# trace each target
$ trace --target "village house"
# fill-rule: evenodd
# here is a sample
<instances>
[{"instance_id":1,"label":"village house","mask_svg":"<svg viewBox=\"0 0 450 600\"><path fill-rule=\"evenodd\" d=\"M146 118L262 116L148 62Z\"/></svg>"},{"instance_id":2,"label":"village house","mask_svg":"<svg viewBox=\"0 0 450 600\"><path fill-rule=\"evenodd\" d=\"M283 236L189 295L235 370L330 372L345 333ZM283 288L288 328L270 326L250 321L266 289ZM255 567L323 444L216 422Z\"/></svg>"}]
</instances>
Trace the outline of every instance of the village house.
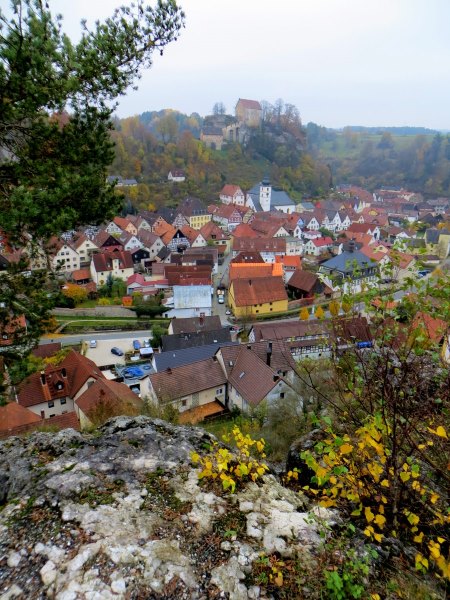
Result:
<instances>
[{"instance_id":1,"label":"village house","mask_svg":"<svg viewBox=\"0 0 450 600\"><path fill-rule=\"evenodd\" d=\"M187 179L186 178L184 171L180 169L172 169L168 174L168 181L175 182L173 183L183 182Z\"/></svg>"},{"instance_id":2,"label":"village house","mask_svg":"<svg viewBox=\"0 0 450 600\"><path fill-rule=\"evenodd\" d=\"M180 413L180 422L184 422L183 413L188 412L194 423L210 415L222 413L227 406L226 390L227 376L218 361L212 357L195 363L186 364L175 368L169 368L163 371L149 375L150 399L157 405L162 406L173 405Z\"/></svg>"},{"instance_id":3,"label":"village house","mask_svg":"<svg viewBox=\"0 0 450 600\"><path fill-rule=\"evenodd\" d=\"M200 232L207 243L207 245L213 245L222 248L222 254L225 255L229 254L231 247L231 236L223 231L218 225L211 220L203 226L200 230ZM221 264L220 259L219 260L219 264Z\"/></svg>"},{"instance_id":4,"label":"village house","mask_svg":"<svg viewBox=\"0 0 450 600\"><path fill-rule=\"evenodd\" d=\"M289 256L288 255L284 256L277 255L275 258L275 263L282 265L283 273L283 279L286 285L295 271L301 268L301 259L299 255Z\"/></svg>"},{"instance_id":5,"label":"village house","mask_svg":"<svg viewBox=\"0 0 450 600\"><path fill-rule=\"evenodd\" d=\"M234 204L242 206L246 205L245 204L245 195L241 188L237 185L227 184L222 189L219 196L220 201L224 204Z\"/></svg>"},{"instance_id":6,"label":"village house","mask_svg":"<svg viewBox=\"0 0 450 600\"><path fill-rule=\"evenodd\" d=\"M82 233L76 236L75 236L72 243L79 256L80 262L80 267L85 267L90 265L91 259L93 253L98 252L99 249L95 243L84 234Z\"/></svg>"},{"instance_id":7,"label":"village house","mask_svg":"<svg viewBox=\"0 0 450 600\"><path fill-rule=\"evenodd\" d=\"M142 242L138 239L137 234L132 234L124 230L118 238L123 247L124 250L128 251L132 251L143 247Z\"/></svg>"},{"instance_id":8,"label":"village house","mask_svg":"<svg viewBox=\"0 0 450 600\"><path fill-rule=\"evenodd\" d=\"M172 319L168 328L168 335L177 334L190 333L204 331L213 331L221 328L221 324L220 317L216 315L217 316L203 316L188 318L180 318Z\"/></svg>"},{"instance_id":9,"label":"village house","mask_svg":"<svg viewBox=\"0 0 450 600\"><path fill-rule=\"evenodd\" d=\"M104 230L100 230L94 238L93 242L100 252L105 251L123 250L123 246L117 237L116 237Z\"/></svg>"},{"instance_id":10,"label":"village house","mask_svg":"<svg viewBox=\"0 0 450 600\"><path fill-rule=\"evenodd\" d=\"M186 236L189 241L191 248L203 247L207 245L207 242L200 231L189 226L187 224L181 228L182 233Z\"/></svg>"},{"instance_id":11,"label":"village house","mask_svg":"<svg viewBox=\"0 0 450 600\"><path fill-rule=\"evenodd\" d=\"M145 229L141 229L138 233L138 238L144 248L149 252L149 260L154 261L157 255L164 246L164 244L160 237L154 233Z\"/></svg>"},{"instance_id":12,"label":"village house","mask_svg":"<svg viewBox=\"0 0 450 600\"><path fill-rule=\"evenodd\" d=\"M134 273L134 267L132 258L130 252L124 251L108 252L98 253L93 255L90 267L91 277L97 286L101 286L105 285L109 277L114 277L126 282L129 277Z\"/></svg>"},{"instance_id":13,"label":"village house","mask_svg":"<svg viewBox=\"0 0 450 600\"><path fill-rule=\"evenodd\" d=\"M251 254L256 252L260 254L265 262L275 262L275 256L279 255L283 256L287 254L287 243L286 238L282 237L278 238L235 238L233 239L232 250L232 254L233 258L242 252L247 254ZM300 240L296 240L297 243Z\"/></svg>"},{"instance_id":14,"label":"village house","mask_svg":"<svg viewBox=\"0 0 450 600\"><path fill-rule=\"evenodd\" d=\"M51 417L75 411L74 404L75 400L80 396L98 379L104 377L94 362L72 350L58 366L49 365L39 373L33 373L18 386L17 400L19 405L30 410L42 419Z\"/></svg>"},{"instance_id":15,"label":"village house","mask_svg":"<svg viewBox=\"0 0 450 600\"><path fill-rule=\"evenodd\" d=\"M332 290L344 293L358 293L366 287L372 287L377 284L379 276L379 268L377 263L371 260L363 253L355 249L353 240L349 244L349 250L345 251L325 262L320 266L318 275L322 282Z\"/></svg>"},{"instance_id":16,"label":"village house","mask_svg":"<svg viewBox=\"0 0 450 600\"><path fill-rule=\"evenodd\" d=\"M212 205L208 206L208 210L213 220L226 230L232 232L239 224L248 222L253 212L248 207L244 207L234 204L227 205L221 204L223 205Z\"/></svg>"},{"instance_id":17,"label":"village house","mask_svg":"<svg viewBox=\"0 0 450 600\"><path fill-rule=\"evenodd\" d=\"M71 272L80 269L80 256L75 248L71 244L67 243L60 239L56 238L52 238L47 245L47 249L51 258L51 269L59 273L64 272Z\"/></svg>"},{"instance_id":18,"label":"village house","mask_svg":"<svg viewBox=\"0 0 450 600\"><path fill-rule=\"evenodd\" d=\"M201 315L210 316L212 309L212 302L211 285L173 285L173 308L165 314L169 318L176 318L198 317Z\"/></svg>"},{"instance_id":19,"label":"village house","mask_svg":"<svg viewBox=\"0 0 450 600\"><path fill-rule=\"evenodd\" d=\"M333 240L329 237L320 237L322 238L311 239L306 242L304 246L304 253L309 255L318 256L322 255L330 250L333 244Z\"/></svg>"},{"instance_id":20,"label":"village house","mask_svg":"<svg viewBox=\"0 0 450 600\"><path fill-rule=\"evenodd\" d=\"M270 277L257 277L253 279L242 279L238 278L232 281L229 288L228 301L234 315L238 318L284 312L288 309L288 298L282 277L268 276Z\"/></svg>"},{"instance_id":21,"label":"village house","mask_svg":"<svg viewBox=\"0 0 450 600\"><path fill-rule=\"evenodd\" d=\"M313 273L299 269L294 271L287 283L288 289L292 294L295 299L300 299L305 298L312 299L316 295L322 293L324 289L324 285L319 279L317 275Z\"/></svg>"}]
</instances>

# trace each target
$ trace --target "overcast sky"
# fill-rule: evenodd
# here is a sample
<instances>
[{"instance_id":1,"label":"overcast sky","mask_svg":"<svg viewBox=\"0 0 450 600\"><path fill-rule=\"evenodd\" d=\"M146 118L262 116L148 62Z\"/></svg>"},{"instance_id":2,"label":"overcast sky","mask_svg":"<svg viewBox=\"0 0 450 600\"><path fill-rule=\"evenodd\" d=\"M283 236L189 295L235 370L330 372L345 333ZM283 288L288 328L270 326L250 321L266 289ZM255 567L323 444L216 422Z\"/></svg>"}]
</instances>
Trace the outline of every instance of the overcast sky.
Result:
<instances>
[{"instance_id":1,"label":"overcast sky","mask_svg":"<svg viewBox=\"0 0 450 600\"><path fill-rule=\"evenodd\" d=\"M221 101L231 113L239 97L273 102L278 98L298 106L304 124L311 121L330 127L342 127L347 125L386 126L422 126L439 129L450 129L450 0L178 0L186 14L186 25L178 41L168 46L163 57L155 56L154 66L142 76L138 91L131 91L121 101L118 112L121 117L169 107L187 113L209 114L215 102ZM114 8L126 0L50 0L51 9L64 15L64 29L73 37L77 35L79 21L85 17L91 25L95 19L110 15Z\"/></svg>"}]
</instances>

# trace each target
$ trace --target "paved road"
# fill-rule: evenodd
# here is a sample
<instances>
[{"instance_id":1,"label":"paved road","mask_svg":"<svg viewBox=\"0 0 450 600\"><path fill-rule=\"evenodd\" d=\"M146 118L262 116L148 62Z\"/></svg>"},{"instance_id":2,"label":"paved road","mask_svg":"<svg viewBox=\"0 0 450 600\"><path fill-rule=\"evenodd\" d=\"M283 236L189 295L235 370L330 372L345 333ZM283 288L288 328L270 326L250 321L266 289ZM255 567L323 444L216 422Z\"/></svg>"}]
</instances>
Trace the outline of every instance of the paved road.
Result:
<instances>
[{"instance_id":1,"label":"paved road","mask_svg":"<svg viewBox=\"0 0 450 600\"><path fill-rule=\"evenodd\" d=\"M40 345L55 342L60 342L64 345L72 345L93 339L100 340L107 340L111 341L118 340L126 340L132 337L133 339L152 338L151 330L146 330L126 331L96 332L87 333L83 334L67 335L62 334L56 335L55 334L42 337L39 343Z\"/></svg>"}]
</instances>

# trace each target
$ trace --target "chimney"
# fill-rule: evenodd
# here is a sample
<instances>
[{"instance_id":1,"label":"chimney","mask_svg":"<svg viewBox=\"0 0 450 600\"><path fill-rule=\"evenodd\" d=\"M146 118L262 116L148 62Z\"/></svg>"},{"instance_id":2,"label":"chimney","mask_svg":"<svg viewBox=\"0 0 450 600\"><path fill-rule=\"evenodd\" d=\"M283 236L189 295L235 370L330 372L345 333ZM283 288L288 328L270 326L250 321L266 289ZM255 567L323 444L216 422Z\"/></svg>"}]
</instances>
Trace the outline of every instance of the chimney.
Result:
<instances>
[{"instance_id":1,"label":"chimney","mask_svg":"<svg viewBox=\"0 0 450 600\"><path fill-rule=\"evenodd\" d=\"M252 286L252 281L253 280L249 279L249 286Z\"/></svg>"},{"instance_id":2,"label":"chimney","mask_svg":"<svg viewBox=\"0 0 450 600\"><path fill-rule=\"evenodd\" d=\"M61 371L62 377L65 378L67 377L67 372L65 367L63 367Z\"/></svg>"},{"instance_id":3,"label":"chimney","mask_svg":"<svg viewBox=\"0 0 450 600\"><path fill-rule=\"evenodd\" d=\"M200 313L199 320L200 327L201 326L203 326L204 322L204 313Z\"/></svg>"},{"instance_id":4,"label":"chimney","mask_svg":"<svg viewBox=\"0 0 450 600\"><path fill-rule=\"evenodd\" d=\"M271 363L272 349L272 342L270 341L267 346L267 347L266 363L269 367Z\"/></svg>"},{"instance_id":5,"label":"chimney","mask_svg":"<svg viewBox=\"0 0 450 600\"><path fill-rule=\"evenodd\" d=\"M168 375L172 374L172 370L169 366L166 371Z\"/></svg>"},{"instance_id":6,"label":"chimney","mask_svg":"<svg viewBox=\"0 0 450 600\"><path fill-rule=\"evenodd\" d=\"M40 377L44 399L47 402L51 400L52 399L50 389L49 389L46 377L45 371L41 371L40 376Z\"/></svg>"},{"instance_id":7,"label":"chimney","mask_svg":"<svg viewBox=\"0 0 450 600\"><path fill-rule=\"evenodd\" d=\"M355 248L355 242L353 238L351 241L350 239L349 246L349 252L352 253L354 252Z\"/></svg>"}]
</instances>

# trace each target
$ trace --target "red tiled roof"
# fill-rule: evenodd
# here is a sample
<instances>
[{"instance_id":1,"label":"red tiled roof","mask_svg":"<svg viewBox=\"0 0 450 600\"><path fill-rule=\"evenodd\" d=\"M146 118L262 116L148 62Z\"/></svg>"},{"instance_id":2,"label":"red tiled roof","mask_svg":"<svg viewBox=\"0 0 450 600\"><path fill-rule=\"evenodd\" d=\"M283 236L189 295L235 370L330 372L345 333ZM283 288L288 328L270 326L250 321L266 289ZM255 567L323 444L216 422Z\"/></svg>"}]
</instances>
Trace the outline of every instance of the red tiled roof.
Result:
<instances>
[{"instance_id":1,"label":"red tiled roof","mask_svg":"<svg viewBox=\"0 0 450 600\"><path fill-rule=\"evenodd\" d=\"M13 427L3 431L0 426L0 439L3 439L9 436L15 435L19 435L30 432L42 427L55 427L58 429L72 428L76 430L80 430L78 419L76 413L74 411L45 419L40 419L38 416L38 421L27 423L18 424ZM30 413L27 409L23 409ZM0 415L1 413L1 406L0 408Z\"/></svg>"},{"instance_id":2,"label":"red tiled roof","mask_svg":"<svg viewBox=\"0 0 450 600\"><path fill-rule=\"evenodd\" d=\"M230 282L236 279L244 279L262 277L267 277L272 276L272 271L273 269L272 264L263 262L261 263L231 263L229 266L229 280Z\"/></svg>"},{"instance_id":3,"label":"red tiled roof","mask_svg":"<svg viewBox=\"0 0 450 600\"><path fill-rule=\"evenodd\" d=\"M334 242L333 241L330 237L326 237L324 238L314 239L310 241L317 247L321 247L325 246L330 245Z\"/></svg>"},{"instance_id":4,"label":"red tiled roof","mask_svg":"<svg viewBox=\"0 0 450 600\"><path fill-rule=\"evenodd\" d=\"M241 223L233 230L232 235L236 238L257 238L258 234L249 224L245 223Z\"/></svg>"},{"instance_id":5,"label":"red tiled roof","mask_svg":"<svg viewBox=\"0 0 450 600\"><path fill-rule=\"evenodd\" d=\"M130 223L130 222L128 219L117 216L115 217L114 217L113 221L120 229L125 230L126 228Z\"/></svg>"},{"instance_id":6,"label":"red tiled roof","mask_svg":"<svg viewBox=\"0 0 450 600\"><path fill-rule=\"evenodd\" d=\"M230 184L225 184L220 193L220 195L222 195L232 197L237 193L239 192L243 193L240 187L239 186Z\"/></svg>"},{"instance_id":7,"label":"red tiled roof","mask_svg":"<svg viewBox=\"0 0 450 600\"><path fill-rule=\"evenodd\" d=\"M261 105L258 101L246 99L239 99L237 104L239 104L245 108L247 109L251 109L262 110Z\"/></svg>"},{"instance_id":8,"label":"red tiled roof","mask_svg":"<svg viewBox=\"0 0 450 600\"><path fill-rule=\"evenodd\" d=\"M9 430L22 425L27 425L41 421L40 417L31 411L15 402L10 402L4 406L0 406L0 430L1 432Z\"/></svg>"},{"instance_id":9,"label":"red tiled roof","mask_svg":"<svg viewBox=\"0 0 450 600\"><path fill-rule=\"evenodd\" d=\"M72 272L72 277L74 281L78 281L87 279L91 279L90 269L80 269Z\"/></svg>"},{"instance_id":10,"label":"red tiled roof","mask_svg":"<svg viewBox=\"0 0 450 600\"><path fill-rule=\"evenodd\" d=\"M369 231L373 231L373 229L377 226L370 223L352 223L348 229L347 230L348 233L363 233L367 234Z\"/></svg>"},{"instance_id":11,"label":"red tiled roof","mask_svg":"<svg viewBox=\"0 0 450 600\"><path fill-rule=\"evenodd\" d=\"M308 271L300 270L296 270L291 277L288 284L291 287L298 289L307 293L311 292L319 280L316 274L312 273Z\"/></svg>"},{"instance_id":12,"label":"red tiled roof","mask_svg":"<svg viewBox=\"0 0 450 600\"><path fill-rule=\"evenodd\" d=\"M75 403L85 415L89 416L89 413L94 409L99 402L105 402L109 404L113 407L116 406L120 408L125 404L130 404L137 408L143 403L139 398L126 384L104 379L99 379L84 392L80 397L76 399Z\"/></svg>"},{"instance_id":13,"label":"red tiled roof","mask_svg":"<svg viewBox=\"0 0 450 600\"><path fill-rule=\"evenodd\" d=\"M34 373L27 378L19 385L18 392L18 402L25 407L33 406L57 398L69 397L73 398L89 378L98 379L103 378L103 375L94 362L76 352L72 349L62 362L56 367L50 365L45 368L42 378L40 373Z\"/></svg>"},{"instance_id":14,"label":"red tiled roof","mask_svg":"<svg viewBox=\"0 0 450 600\"><path fill-rule=\"evenodd\" d=\"M280 263L285 267L292 267L295 269L300 269L301 267L301 257L297 255L290 256L286 255L284 256L276 255L275 258L275 263Z\"/></svg>"},{"instance_id":15,"label":"red tiled roof","mask_svg":"<svg viewBox=\"0 0 450 600\"><path fill-rule=\"evenodd\" d=\"M217 224L211 220L201 227L200 231L204 238L208 240L212 239L213 234L215 240L229 240L230 236L223 231Z\"/></svg>"},{"instance_id":16,"label":"red tiled roof","mask_svg":"<svg viewBox=\"0 0 450 600\"><path fill-rule=\"evenodd\" d=\"M413 320L412 327L414 329L420 328L424 328L429 338L432 342L437 343L441 340L446 331L448 330L449 326L446 322L441 319L433 317L430 314L422 312L418 312L415 316Z\"/></svg>"},{"instance_id":17,"label":"red tiled roof","mask_svg":"<svg viewBox=\"0 0 450 600\"><path fill-rule=\"evenodd\" d=\"M235 305L238 307L260 304L282 300L287 300L287 296L282 277L260 277L253 279L237 279L232 282L232 287Z\"/></svg>"},{"instance_id":18,"label":"red tiled roof","mask_svg":"<svg viewBox=\"0 0 450 600\"><path fill-rule=\"evenodd\" d=\"M46 358L54 355L61 350L62 346L60 342L54 342L52 343L40 344L31 351L33 355L39 358Z\"/></svg>"}]
</instances>

